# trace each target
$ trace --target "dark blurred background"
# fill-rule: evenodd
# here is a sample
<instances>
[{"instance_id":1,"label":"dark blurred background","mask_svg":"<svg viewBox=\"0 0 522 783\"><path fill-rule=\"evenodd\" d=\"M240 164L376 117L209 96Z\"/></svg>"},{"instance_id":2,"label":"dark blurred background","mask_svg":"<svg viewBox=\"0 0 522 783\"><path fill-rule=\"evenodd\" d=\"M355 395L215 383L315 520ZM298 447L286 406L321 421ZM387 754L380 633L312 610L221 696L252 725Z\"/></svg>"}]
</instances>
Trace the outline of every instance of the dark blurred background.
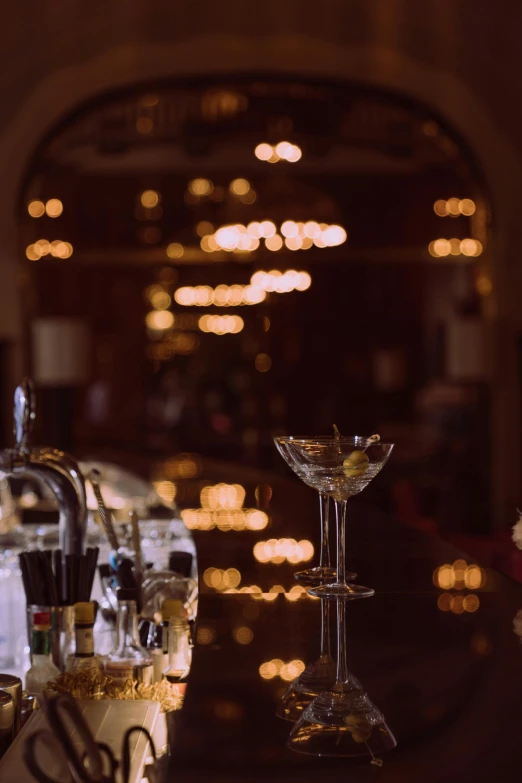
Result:
<instances>
[{"instance_id":1,"label":"dark blurred background","mask_svg":"<svg viewBox=\"0 0 522 783\"><path fill-rule=\"evenodd\" d=\"M520 347L519 268L520 108L510 78L520 57L514 17L522 13L508 3L390 2L263 3L247 22L243 4L159 3L152 10L132 2L109 7L97 2L75 9L53 0L30 15L11 7L4 40L0 158L4 170L0 272L2 446L10 444L11 390L23 372L34 377L39 393L38 439L79 455L110 459L160 481L173 478L160 467L184 453L283 472L287 470L271 444L274 434L330 434L334 422L344 434L377 432L399 444L379 489L385 507L407 525L501 548L520 497Z\"/></svg>"}]
</instances>

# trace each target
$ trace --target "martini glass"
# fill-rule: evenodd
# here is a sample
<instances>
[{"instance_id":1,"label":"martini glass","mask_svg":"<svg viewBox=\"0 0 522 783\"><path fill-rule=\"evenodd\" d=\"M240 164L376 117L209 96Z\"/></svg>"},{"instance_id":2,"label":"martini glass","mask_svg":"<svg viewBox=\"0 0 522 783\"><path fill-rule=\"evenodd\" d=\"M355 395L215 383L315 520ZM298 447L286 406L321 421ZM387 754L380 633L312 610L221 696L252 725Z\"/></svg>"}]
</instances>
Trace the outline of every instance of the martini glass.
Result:
<instances>
[{"instance_id":1,"label":"martini glass","mask_svg":"<svg viewBox=\"0 0 522 783\"><path fill-rule=\"evenodd\" d=\"M308 665L302 673L290 684L281 701L276 712L277 717L293 722L297 720L308 706L321 692L330 690L334 686L336 673L335 663L331 656L330 641L329 600L322 598L321 603L321 645L319 658L313 663Z\"/></svg>"},{"instance_id":2,"label":"martini glass","mask_svg":"<svg viewBox=\"0 0 522 783\"><path fill-rule=\"evenodd\" d=\"M346 655L346 601L342 598L337 598L337 663L336 680L334 686L318 695L305 709L293 727L287 744L290 749L308 755L353 757L368 756L372 764L383 766L379 755L394 748L397 743L382 714L369 698L356 678L348 671Z\"/></svg>"},{"instance_id":3,"label":"martini glass","mask_svg":"<svg viewBox=\"0 0 522 783\"><path fill-rule=\"evenodd\" d=\"M331 564L329 537L329 517L330 497L324 492L308 480L306 472L302 468L301 464L295 457L290 444L296 441L305 442L309 441L331 443L335 442L333 436L317 437L313 438L292 436L274 437L274 442L280 454L289 466L299 477L304 483L319 491L320 506L321 538L319 566L297 572L293 574L296 580L310 584L337 580L337 571ZM345 577L346 581L354 580L357 575L353 572L348 572Z\"/></svg>"},{"instance_id":4,"label":"martini glass","mask_svg":"<svg viewBox=\"0 0 522 783\"><path fill-rule=\"evenodd\" d=\"M334 438L327 440L315 438L287 439L286 447L297 465L296 472L308 485L333 498L335 504L337 528L337 575L334 582L313 587L309 592L319 597L338 598L349 600L370 597L376 592L371 588L349 583L345 570L345 544L346 510L348 499L362 491L380 471L389 457L393 448L393 444L387 444L360 436Z\"/></svg>"}]
</instances>

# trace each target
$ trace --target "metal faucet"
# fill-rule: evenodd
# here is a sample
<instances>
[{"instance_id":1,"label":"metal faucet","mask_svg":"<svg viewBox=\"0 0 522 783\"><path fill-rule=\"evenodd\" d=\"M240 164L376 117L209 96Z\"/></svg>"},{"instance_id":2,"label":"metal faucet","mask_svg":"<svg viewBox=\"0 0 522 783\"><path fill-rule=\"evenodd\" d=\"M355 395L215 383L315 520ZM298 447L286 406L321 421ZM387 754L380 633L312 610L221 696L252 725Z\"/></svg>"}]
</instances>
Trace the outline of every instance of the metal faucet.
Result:
<instances>
[{"instance_id":1,"label":"metal faucet","mask_svg":"<svg viewBox=\"0 0 522 783\"><path fill-rule=\"evenodd\" d=\"M60 546L65 554L81 554L83 550L83 543L87 520L87 509L85 485L83 477L75 459L61 450L48 447L34 448L29 443L35 417L35 395L33 383L30 379L25 379L16 389L14 395L14 433L16 441L14 447L0 452L0 471L11 477L26 476L42 480L55 494L59 507L59 534Z\"/></svg>"}]
</instances>

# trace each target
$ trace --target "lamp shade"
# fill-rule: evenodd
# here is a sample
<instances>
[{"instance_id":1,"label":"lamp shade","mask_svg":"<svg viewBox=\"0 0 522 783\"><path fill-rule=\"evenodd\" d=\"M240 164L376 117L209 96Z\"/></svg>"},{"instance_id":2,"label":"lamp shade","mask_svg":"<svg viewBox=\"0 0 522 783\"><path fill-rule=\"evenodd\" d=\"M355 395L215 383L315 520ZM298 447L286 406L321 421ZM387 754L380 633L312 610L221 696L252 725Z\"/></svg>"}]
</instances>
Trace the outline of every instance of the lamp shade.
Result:
<instances>
[{"instance_id":1,"label":"lamp shade","mask_svg":"<svg viewBox=\"0 0 522 783\"><path fill-rule=\"evenodd\" d=\"M89 378L89 334L86 324L76 319L64 318L39 318L32 321L33 367L33 377L37 385L51 387L69 387L83 384Z\"/></svg>"}]
</instances>

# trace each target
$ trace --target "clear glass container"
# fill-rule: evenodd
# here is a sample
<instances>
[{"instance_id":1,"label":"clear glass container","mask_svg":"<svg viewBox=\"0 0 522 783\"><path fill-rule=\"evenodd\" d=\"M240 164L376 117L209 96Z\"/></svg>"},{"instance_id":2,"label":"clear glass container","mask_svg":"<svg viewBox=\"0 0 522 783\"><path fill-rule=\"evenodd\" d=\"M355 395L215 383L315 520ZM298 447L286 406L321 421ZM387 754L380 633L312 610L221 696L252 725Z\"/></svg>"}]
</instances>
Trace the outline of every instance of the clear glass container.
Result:
<instances>
[{"instance_id":1,"label":"clear glass container","mask_svg":"<svg viewBox=\"0 0 522 783\"><path fill-rule=\"evenodd\" d=\"M168 630L168 665L163 674L164 679L171 683L182 683L186 682L190 670L192 657L192 650L190 640L190 627L188 621L181 617L171 617Z\"/></svg>"},{"instance_id":2,"label":"clear glass container","mask_svg":"<svg viewBox=\"0 0 522 783\"><path fill-rule=\"evenodd\" d=\"M32 665L26 675L26 691L30 694L41 698L49 680L55 680L60 674L60 670L53 664L51 650L51 618L49 612L36 612L33 617L32 638Z\"/></svg>"},{"instance_id":3,"label":"clear glass container","mask_svg":"<svg viewBox=\"0 0 522 783\"><path fill-rule=\"evenodd\" d=\"M148 651L141 646L139 636L136 597L136 592L132 590L119 588L118 593L118 610L116 622L116 640L113 648L107 657L105 667L106 674L115 680L124 681L131 679L140 683L151 684L153 676L152 658Z\"/></svg>"}]
</instances>

